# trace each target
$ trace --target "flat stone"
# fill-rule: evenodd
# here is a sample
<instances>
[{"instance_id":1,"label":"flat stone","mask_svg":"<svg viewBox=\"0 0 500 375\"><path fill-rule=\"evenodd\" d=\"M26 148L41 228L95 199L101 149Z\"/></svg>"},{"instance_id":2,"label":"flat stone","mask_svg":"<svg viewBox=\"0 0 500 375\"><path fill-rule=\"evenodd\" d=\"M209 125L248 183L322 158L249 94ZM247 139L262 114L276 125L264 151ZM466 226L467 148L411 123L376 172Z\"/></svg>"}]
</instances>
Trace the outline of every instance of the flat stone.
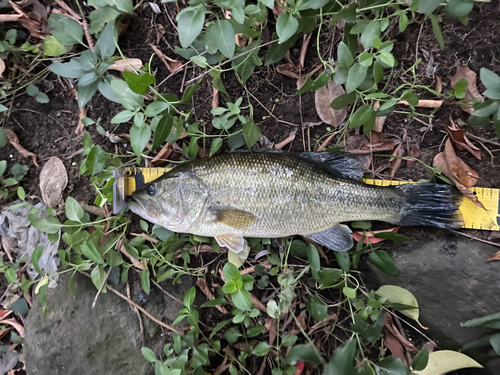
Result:
<instances>
[{"instance_id":1,"label":"flat stone","mask_svg":"<svg viewBox=\"0 0 500 375\"><path fill-rule=\"evenodd\" d=\"M110 291L99 296L95 308L90 308L97 292L90 279L80 274L75 275L77 294L73 295L68 286L69 275L65 274L60 280L57 289L47 291L47 304L49 316L44 315L37 297L33 299L34 303L25 323L25 340L24 353L26 361L27 371L30 375L65 374L79 375L96 374L108 375L125 374L147 375L154 373L151 364L144 359L140 350L142 346L150 347L159 355L169 337L169 332L164 332L160 326L141 314L145 335L141 333L138 316L130 307L128 303ZM132 299L157 318L167 323L171 323L182 307L177 301L165 295L153 286L149 296L144 293L137 278L132 277L131 284ZM183 283L174 287L169 281L162 285L173 295L181 300L186 290L192 285L189 278L185 278ZM112 285L117 289L126 294L123 286Z\"/></svg>"}]
</instances>

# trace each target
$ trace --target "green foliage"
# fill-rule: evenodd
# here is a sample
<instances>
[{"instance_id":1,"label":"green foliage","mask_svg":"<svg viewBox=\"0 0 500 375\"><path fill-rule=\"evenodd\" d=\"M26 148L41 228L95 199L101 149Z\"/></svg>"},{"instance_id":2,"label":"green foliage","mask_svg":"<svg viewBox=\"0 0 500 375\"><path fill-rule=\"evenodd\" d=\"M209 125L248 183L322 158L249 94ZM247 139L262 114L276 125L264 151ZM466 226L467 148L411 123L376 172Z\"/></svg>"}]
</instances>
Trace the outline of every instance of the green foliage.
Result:
<instances>
[{"instance_id":1,"label":"green foliage","mask_svg":"<svg viewBox=\"0 0 500 375\"><path fill-rule=\"evenodd\" d=\"M0 202L7 200L10 195L15 192L20 192L20 199L24 200L24 190L19 185L19 184L29 171L29 167L25 166L27 165L14 164L10 170L10 174L6 175L7 169L7 160L0 160Z\"/></svg>"}]
</instances>

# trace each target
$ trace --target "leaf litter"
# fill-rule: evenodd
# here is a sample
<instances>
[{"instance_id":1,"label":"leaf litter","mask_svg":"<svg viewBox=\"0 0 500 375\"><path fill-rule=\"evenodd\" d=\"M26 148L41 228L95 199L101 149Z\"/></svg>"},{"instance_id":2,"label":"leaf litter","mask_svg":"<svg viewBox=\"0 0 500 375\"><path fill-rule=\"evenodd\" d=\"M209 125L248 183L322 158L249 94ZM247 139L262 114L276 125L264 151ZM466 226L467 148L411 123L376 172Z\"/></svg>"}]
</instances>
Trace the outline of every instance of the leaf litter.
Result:
<instances>
[{"instance_id":1,"label":"leaf litter","mask_svg":"<svg viewBox=\"0 0 500 375\"><path fill-rule=\"evenodd\" d=\"M29 151L22 146L21 145L19 139L15 133L11 130L5 128L4 130L10 143L23 157L27 158L31 158L36 167L40 167L37 163L36 158L37 157L35 153Z\"/></svg>"},{"instance_id":2,"label":"leaf litter","mask_svg":"<svg viewBox=\"0 0 500 375\"><path fill-rule=\"evenodd\" d=\"M459 80L464 79L468 82L468 86L465 92L465 98L463 99L464 105L462 106L462 110L470 114L475 110L472 107L472 100L476 98L482 100L483 102L484 98L479 92L477 88L476 79L476 73L469 69L467 65L463 65L457 60L455 64L457 71L451 79L451 86L453 89Z\"/></svg>"},{"instance_id":3,"label":"leaf litter","mask_svg":"<svg viewBox=\"0 0 500 375\"><path fill-rule=\"evenodd\" d=\"M68 176L63 163L58 157L52 157L47 160L40 173L40 188L43 200L46 206L50 207L54 207L61 203L63 192L68 182Z\"/></svg>"},{"instance_id":4,"label":"leaf litter","mask_svg":"<svg viewBox=\"0 0 500 375\"><path fill-rule=\"evenodd\" d=\"M455 123L450 114L450 118L449 118L451 126L447 126L450 132L450 135L454 145L460 150L466 150L470 152L473 156L480 160L481 160L481 150L472 143L466 136L463 130Z\"/></svg>"},{"instance_id":5,"label":"leaf litter","mask_svg":"<svg viewBox=\"0 0 500 375\"><path fill-rule=\"evenodd\" d=\"M336 128L345 121L348 113L347 107L339 110L334 109L329 105L333 100L346 93L343 87L334 83L333 81L329 81L326 85L321 87L315 91L315 106L318 114L322 121Z\"/></svg>"}]
</instances>

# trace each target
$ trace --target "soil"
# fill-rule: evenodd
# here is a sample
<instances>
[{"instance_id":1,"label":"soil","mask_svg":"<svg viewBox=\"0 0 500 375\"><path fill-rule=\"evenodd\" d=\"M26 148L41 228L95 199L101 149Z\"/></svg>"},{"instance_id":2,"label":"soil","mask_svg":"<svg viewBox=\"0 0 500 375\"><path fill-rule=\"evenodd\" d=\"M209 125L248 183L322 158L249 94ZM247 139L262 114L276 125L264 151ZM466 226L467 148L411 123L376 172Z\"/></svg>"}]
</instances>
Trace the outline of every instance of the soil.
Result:
<instances>
[{"instance_id":1,"label":"soil","mask_svg":"<svg viewBox=\"0 0 500 375\"><path fill-rule=\"evenodd\" d=\"M398 87L406 78L401 74L421 58L424 62L416 67L417 84L434 86L433 78L426 74L427 56L432 54L436 68L435 74L441 78L444 92L450 89L450 78L454 75L456 61L466 64L477 74L482 67L500 72L500 7L497 0L488 3L479 3L471 13L469 24L465 26L457 20L443 19L442 28L446 49L440 50L429 21L423 24L411 23L404 34L400 34L395 23L387 29L388 36L397 44L393 52L400 65L394 71L388 87ZM24 94L17 95L12 102L5 103L11 110L3 121L2 127L11 129L18 135L21 145L37 155L38 163L41 167L49 157L56 156L63 161L70 179L63 197L71 196L81 202L92 204L95 198L95 191L88 177L79 175L83 137L75 135L79 112L69 81L50 74L37 86L51 98L48 104L37 103L34 98ZM295 126L298 130L296 138L285 150L304 151L310 143L315 150L317 141L328 131L325 124L302 130L301 125L321 121L315 110L314 93L310 92L296 97L296 80L277 73L275 66L258 66L247 84L254 110L254 119L271 143L278 143L287 138ZM156 44L168 56L184 61L173 50L178 44L173 23L177 12L176 3L162 4L167 11L156 15L146 1L130 21L128 28L119 39L119 44L125 56L148 62L153 52L149 45ZM419 146L422 153L420 159L431 166L433 157L442 149L450 116L466 125L468 115L448 99L441 108L433 113L432 125L427 127L420 122L403 114L391 114L385 123L384 132L389 139L401 140L406 131L408 144ZM479 161L466 151L457 151L458 156L480 174L479 186L500 188L499 161L497 157L500 145L483 142L483 159ZM191 65L173 76L155 55L151 65L159 84L158 91L172 93L180 97L186 87L185 83L203 73L202 69ZM113 125L109 121L121 108L97 93L87 105L87 116L94 120L100 119L100 124L110 133L128 133L129 124ZM12 146L0 147L0 160L7 160L9 168L17 163L29 165L31 171L22 183L29 201L38 201L41 196L39 185L40 168L21 156ZM213 92L211 80L205 76L186 110L193 108L196 120L207 123L207 131L215 133L210 124ZM336 46L343 34L334 27L324 27L320 48L323 56L335 58ZM108 151L128 156L131 148L128 144L114 144L97 132L95 126L89 126L85 129L90 133L93 142ZM394 178L403 180L429 178L429 173L419 162L408 168L403 164ZM232 98L246 97L246 91L237 81L231 71L222 76L226 88ZM435 229L403 228L402 233L411 238L443 236L443 231ZM483 139L499 142L492 127L476 128L464 125L465 130ZM307 54L305 72L311 71L318 63L316 40L312 38ZM290 54L291 61L297 61L303 40L299 37ZM491 234L485 231L467 231L474 236L486 238ZM156 29L161 24L167 32L159 38ZM418 92L427 99L435 99L431 93ZM419 108L420 113L431 115L431 110ZM380 158L375 164L380 165L388 159ZM379 173L376 178L388 178L387 174ZM478 90L484 91L478 79Z\"/></svg>"}]
</instances>

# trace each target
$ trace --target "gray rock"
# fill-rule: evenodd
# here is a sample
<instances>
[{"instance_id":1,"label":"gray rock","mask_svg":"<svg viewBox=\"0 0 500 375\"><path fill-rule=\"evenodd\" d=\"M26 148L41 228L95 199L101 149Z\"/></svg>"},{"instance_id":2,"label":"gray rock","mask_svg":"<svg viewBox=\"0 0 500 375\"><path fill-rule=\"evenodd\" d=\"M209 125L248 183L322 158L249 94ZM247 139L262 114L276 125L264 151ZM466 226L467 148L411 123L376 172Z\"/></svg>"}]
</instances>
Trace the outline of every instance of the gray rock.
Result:
<instances>
[{"instance_id":1,"label":"gray rock","mask_svg":"<svg viewBox=\"0 0 500 375\"><path fill-rule=\"evenodd\" d=\"M387 244L385 247L392 256L399 271L399 276L390 276L383 273L367 261L369 272L363 274L368 286L376 290L378 286L386 284L397 285L407 289L414 294L419 304L420 312L420 320L424 326L429 327L425 334L438 341L440 349L459 350L465 343L479 338L489 331L478 327L462 328L460 322L500 311L500 262L487 262L487 258L496 252L498 248L476 241L460 238L450 238L431 241L415 241L408 244ZM500 368L496 367L493 373L500 374Z\"/></svg>"},{"instance_id":2,"label":"gray rock","mask_svg":"<svg viewBox=\"0 0 500 375\"><path fill-rule=\"evenodd\" d=\"M96 294L96 289L87 277L77 274L74 279L78 291L75 297L68 288L68 276L61 277L58 287L54 290L47 290L47 296L49 315L44 317L38 298L34 298L34 303L25 324L26 331L24 353L28 373L32 375L61 374L100 374L104 375L127 374L153 374L152 366L143 358L140 350L141 346L148 346L160 354L169 337L168 332L163 332L157 324L141 314L141 318L144 325L144 338L141 333L137 314L132 311L128 303L109 291L105 294L101 294L94 309L91 306ZM131 285L132 299L158 319L170 323L178 315L178 311L182 306L153 287L149 296L144 293L140 287L140 281L132 275ZM180 286L173 287L167 282L163 285L172 294L182 300L185 291L192 285L187 277Z\"/></svg>"}]
</instances>

